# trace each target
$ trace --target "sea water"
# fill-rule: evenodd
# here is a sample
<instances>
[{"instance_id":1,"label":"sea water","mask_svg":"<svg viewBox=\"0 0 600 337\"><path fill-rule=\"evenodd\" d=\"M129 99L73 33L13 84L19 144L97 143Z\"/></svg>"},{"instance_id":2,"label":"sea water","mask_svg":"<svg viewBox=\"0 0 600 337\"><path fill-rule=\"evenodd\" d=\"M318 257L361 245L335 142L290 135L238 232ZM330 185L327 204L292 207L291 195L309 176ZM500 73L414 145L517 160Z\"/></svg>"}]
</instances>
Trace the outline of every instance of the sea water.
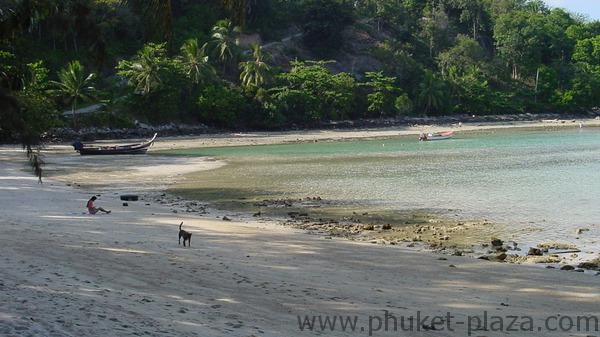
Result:
<instances>
[{"instance_id":1,"label":"sea water","mask_svg":"<svg viewBox=\"0 0 600 337\"><path fill-rule=\"evenodd\" d=\"M177 151L182 155L206 156L228 163L221 168L189 175L177 189L189 189L186 194L224 205L229 201L317 197L333 202L339 208L392 214L409 210L451 215L459 220L484 220L497 225L514 240L532 244L551 241L572 243L580 247L597 247L596 239L600 234L600 128L574 128L550 131L488 131L470 134L455 132L453 140L419 141L413 137L404 137L359 141L325 142L279 145L231 147ZM590 230L579 234L574 231L582 228Z\"/></svg>"}]
</instances>

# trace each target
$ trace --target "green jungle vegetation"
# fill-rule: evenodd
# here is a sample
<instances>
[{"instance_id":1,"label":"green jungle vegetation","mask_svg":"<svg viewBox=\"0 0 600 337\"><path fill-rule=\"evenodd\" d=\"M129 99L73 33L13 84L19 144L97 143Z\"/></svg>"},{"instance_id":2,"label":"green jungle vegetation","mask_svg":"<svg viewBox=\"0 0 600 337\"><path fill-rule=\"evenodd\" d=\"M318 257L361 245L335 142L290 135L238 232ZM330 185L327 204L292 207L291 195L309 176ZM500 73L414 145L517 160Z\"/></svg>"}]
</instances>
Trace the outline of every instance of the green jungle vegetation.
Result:
<instances>
[{"instance_id":1,"label":"green jungle vegetation","mask_svg":"<svg viewBox=\"0 0 600 337\"><path fill-rule=\"evenodd\" d=\"M147 124L176 123L201 124L224 129L274 130L298 126L310 127L326 121L381 117L508 114L549 112L562 113L589 110L600 106L600 21L588 21L585 16L546 6L542 0L114 0L0 0L0 129L2 138L19 137L36 168L41 160L34 151L43 132L57 126L79 127L92 124L113 127L131 127L136 119ZM65 117L59 112L101 103L104 114Z\"/></svg>"}]
</instances>

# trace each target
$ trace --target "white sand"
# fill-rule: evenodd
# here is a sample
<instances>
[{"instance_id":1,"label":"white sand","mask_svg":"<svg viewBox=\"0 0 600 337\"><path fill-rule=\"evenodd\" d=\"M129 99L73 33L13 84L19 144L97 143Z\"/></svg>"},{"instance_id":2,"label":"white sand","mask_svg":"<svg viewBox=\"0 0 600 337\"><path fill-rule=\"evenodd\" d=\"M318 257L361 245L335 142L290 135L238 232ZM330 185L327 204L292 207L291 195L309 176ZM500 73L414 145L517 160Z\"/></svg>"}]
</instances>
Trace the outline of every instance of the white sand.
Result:
<instances>
[{"instance_id":1,"label":"white sand","mask_svg":"<svg viewBox=\"0 0 600 337\"><path fill-rule=\"evenodd\" d=\"M41 186L26 168L20 147L0 146L0 336L368 336L372 327L372 336L467 336L468 328L475 330L476 316L488 315L488 331L472 330L472 336L599 336L600 332L575 326L568 332L548 332L544 323L548 319L548 328L569 328L569 322L577 323L577 315L600 317L600 277L586 274L440 255L401 247L375 245L313 235L267 223L244 220L222 221L222 215L212 211L205 215L187 214L176 206L157 202L154 197L165 186L190 170L209 169L221 163L203 160L181 163L155 158L140 168L144 161L129 165L122 159L81 157L65 145L49 147L47 171L52 175ZM222 138L209 136L159 140L155 148L279 142L283 141L337 139L351 135L359 137L400 133L396 130L340 132L264 135L249 134ZM357 332L344 331L338 321L332 332L329 326L324 332L299 330L298 315L346 316L357 317ZM86 200L95 193L101 194L95 205L113 209L111 214L88 215L83 213ZM185 229L194 232L190 248L177 244L178 225L183 220ZM386 310L408 329L412 321L412 331L393 331L393 318L388 317L388 331L384 331ZM138 191L142 199L124 206L118 194ZM65 163L82 165L79 173L52 169ZM432 320L432 316L451 316L450 321ZM422 324L437 327L436 331L423 331ZM429 318L418 323L416 315ZM103 169L101 173L94 170L94 163Z\"/></svg>"}]
</instances>

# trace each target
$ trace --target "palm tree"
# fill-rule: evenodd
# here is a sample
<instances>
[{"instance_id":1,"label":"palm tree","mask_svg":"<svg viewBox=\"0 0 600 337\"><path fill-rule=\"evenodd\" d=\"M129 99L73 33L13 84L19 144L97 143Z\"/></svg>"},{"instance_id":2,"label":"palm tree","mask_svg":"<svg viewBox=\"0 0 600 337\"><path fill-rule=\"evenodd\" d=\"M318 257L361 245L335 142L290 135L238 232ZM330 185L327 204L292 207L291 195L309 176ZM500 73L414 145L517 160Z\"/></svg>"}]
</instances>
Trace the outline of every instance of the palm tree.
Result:
<instances>
[{"instance_id":1,"label":"palm tree","mask_svg":"<svg viewBox=\"0 0 600 337\"><path fill-rule=\"evenodd\" d=\"M187 74L194 84L205 84L210 82L216 77L216 73L213 67L208 63L209 59L206 53L206 49L207 45L205 44L201 47L199 47L197 39L192 38L186 41L181 48L181 55L182 63Z\"/></svg>"},{"instance_id":2,"label":"palm tree","mask_svg":"<svg viewBox=\"0 0 600 337\"><path fill-rule=\"evenodd\" d=\"M245 87L248 88L252 86L259 87L268 82L271 71L270 66L264 62L264 58L269 56L269 54L262 54L262 47L255 43L252 44L253 54L253 60L239 63L239 69L241 70L240 77L241 84Z\"/></svg>"},{"instance_id":3,"label":"palm tree","mask_svg":"<svg viewBox=\"0 0 600 337\"><path fill-rule=\"evenodd\" d=\"M238 54L238 48L239 42L235 35L240 32L240 27L234 27L231 21L227 19L218 21L212 29L212 37L215 44L215 49L221 62L223 62L223 73L225 74L227 63L236 59Z\"/></svg>"},{"instance_id":4,"label":"palm tree","mask_svg":"<svg viewBox=\"0 0 600 337\"><path fill-rule=\"evenodd\" d=\"M135 92L144 95L156 90L162 85L163 81L160 73L163 60L163 55L165 52L165 44L160 44L148 43L142 48L131 62L127 61L121 61L118 67L120 69L119 74L128 78L131 85L135 86Z\"/></svg>"},{"instance_id":5,"label":"palm tree","mask_svg":"<svg viewBox=\"0 0 600 337\"><path fill-rule=\"evenodd\" d=\"M65 102L70 105L73 119L74 126L76 126L75 117L75 108L79 100L86 101L93 99L96 92L95 88L91 86L91 82L95 76L95 74L91 73L87 75L84 74L84 68L78 60L75 60L68 64L66 68L61 69L58 73L59 81L50 81L50 85L55 88L49 91L56 96L62 97Z\"/></svg>"},{"instance_id":6,"label":"palm tree","mask_svg":"<svg viewBox=\"0 0 600 337\"><path fill-rule=\"evenodd\" d=\"M444 89L445 86L442 80L437 77L434 73L430 71L426 71L424 80L419 84L419 102L424 108L424 112L426 116L432 108L436 109L440 109L443 104L445 94Z\"/></svg>"}]
</instances>

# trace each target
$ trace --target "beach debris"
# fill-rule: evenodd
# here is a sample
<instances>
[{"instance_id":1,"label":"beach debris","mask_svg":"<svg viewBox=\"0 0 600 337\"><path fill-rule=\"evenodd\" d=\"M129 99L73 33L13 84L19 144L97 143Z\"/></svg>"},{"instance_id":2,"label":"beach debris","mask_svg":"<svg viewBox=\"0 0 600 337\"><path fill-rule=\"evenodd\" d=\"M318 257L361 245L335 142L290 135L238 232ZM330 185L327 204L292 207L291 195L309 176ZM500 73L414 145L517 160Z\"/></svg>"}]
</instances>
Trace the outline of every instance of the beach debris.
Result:
<instances>
[{"instance_id":1,"label":"beach debris","mask_svg":"<svg viewBox=\"0 0 600 337\"><path fill-rule=\"evenodd\" d=\"M539 256L543 255L543 253L541 249L533 247L530 247L528 252L527 253L528 256Z\"/></svg>"},{"instance_id":2,"label":"beach debris","mask_svg":"<svg viewBox=\"0 0 600 337\"><path fill-rule=\"evenodd\" d=\"M567 265L563 266L559 269L568 271L575 270L575 267L574 267L570 265Z\"/></svg>"},{"instance_id":3,"label":"beach debris","mask_svg":"<svg viewBox=\"0 0 600 337\"><path fill-rule=\"evenodd\" d=\"M231 219L229 217L225 216L223 216L222 220L227 221L231 221Z\"/></svg>"}]
</instances>

